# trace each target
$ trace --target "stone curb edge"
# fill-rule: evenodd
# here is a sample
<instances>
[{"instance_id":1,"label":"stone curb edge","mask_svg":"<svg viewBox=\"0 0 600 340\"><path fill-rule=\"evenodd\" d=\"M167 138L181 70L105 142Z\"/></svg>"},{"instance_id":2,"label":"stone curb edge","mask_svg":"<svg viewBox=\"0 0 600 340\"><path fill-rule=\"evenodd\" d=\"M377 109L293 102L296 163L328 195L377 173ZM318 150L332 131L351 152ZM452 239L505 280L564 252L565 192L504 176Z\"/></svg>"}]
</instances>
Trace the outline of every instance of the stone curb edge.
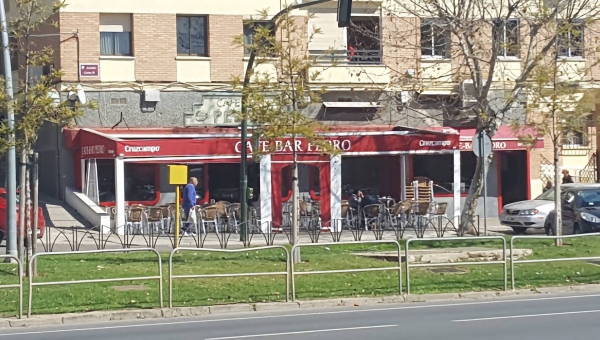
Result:
<instances>
[{"instance_id":1,"label":"stone curb edge","mask_svg":"<svg viewBox=\"0 0 600 340\"><path fill-rule=\"evenodd\" d=\"M457 300L468 301L473 301L515 296L529 296L545 294L585 293L600 292L600 284L587 284L583 285L522 289L511 291L491 291L481 292L401 295L372 298L350 298L315 300L292 302L219 305L199 307L180 307L156 309L127 310L119 311L103 311L83 313L57 314L34 316L30 318L16 319L17 318L0 319L0 329L60 325L116 321L128 321L142 319L189 317L207 315L258 312L268 312L292 310L304 308L328 308L344 306L354 307L367 305L409 303L428 302L440 302Z\"/></svg>"}]
</instances>

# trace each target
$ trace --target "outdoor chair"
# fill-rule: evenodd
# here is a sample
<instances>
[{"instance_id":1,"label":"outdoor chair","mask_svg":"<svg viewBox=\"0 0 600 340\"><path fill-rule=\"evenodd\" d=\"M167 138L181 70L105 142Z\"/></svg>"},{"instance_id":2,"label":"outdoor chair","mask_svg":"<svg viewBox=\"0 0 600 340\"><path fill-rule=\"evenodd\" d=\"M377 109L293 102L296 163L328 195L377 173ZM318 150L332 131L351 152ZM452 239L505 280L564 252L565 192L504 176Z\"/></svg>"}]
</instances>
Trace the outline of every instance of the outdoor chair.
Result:
<instances>
[{"instance_id":1,"label":"outdoor chair","mask_svg":"<svg viewBox=\"0 0 600 340\"><path fill-rule=\"evenodd\" d=\"M430 202L416 202L411 209L412 211L412 217L411 221L416 234L418 238L424 238L425 229L431 224L429 219L431 204Z\"/></svg>"},{"instance_id":2,"label":"outdoor chair","mask_svg":"<svg viewBox=\"0 0 600 340\"><path fill-rule=\"evenodd\" d=\"M446 217L446 210L449 203L443 202L441 203L435 203L433 209L430 214L429 219L432 223L436 231L438 237L444 237L445 228L449 221ZM444 219L448 220L445 224Z\"/></svg>"},{"instance_id":3,"label":"outdoor chair","mask_svg":"<svg viewBox=\"0 0 600 340\"><path fill-rule=\"evenodd\" d=\"M159 207L152 207L154 208L150 208L147 214L147 220L149 229L150 227L154 231L158 233L164 234L165 232L165 227L164 220L163 209Z\"/></svg>"},{"instance_id":4,"label":"outdoor chair","mask_svg":"<svg viewBox=\"0 0 600 340\"><path fill-rule=\"evenodd\" d=\"M198 218L198 223L204 233L211 230L211 226L215 232L220 233L221 231L221 217L225 214L221 214L224 208L216 204L202 209L199 209L200 213L199 220Z\"/></svg>"},{"instance_id":5,"label":"outdoor chair","mask_svg":"<svg viewBox=\"0 0 600 340\"><path fill-rule=\"evenodd\" d=\"M389 209L389 223L395 232L398 239L402 239L405 231L406 225L409 224L410 218L411 216L412 202L407 200L408 201L403 201L396 204Z\"/></svg>"},{"instance_id":6,"label":"outdoor chair","mask_svg":"<svg viewBox=\"0 0 600 340\"><path fill-rule=\"evenodd\" d=\"M366 206L362 209L363 213L363 218L365 226L365 230L368 230L370 225L372 229L378 228L380 225L380 220L381 204L372 204Z\"/></svg>"},{"instance_id":7,"label":"outdoor chair","mask_svg":"<svg viewBox=\"0 0 600 340\"><path fill-rule=\"evenodd\" d=\"M167 226L162 229L166 230L166 233L171 233L172 231L171 221L173 221L171 210L170 211L169 205L163 205L158 207L162 210L163 222L163 226Z\"/></svg>"},{"instance_id":8,"label":"outdoor chair","mask_svg":"<svg viewBox=\"0 0 600 340\"><path fill-rule=\"evenodd\" d=\"M133 207L128 210L127 216L126 223L128 234L143 233L143 223L144 209L139 207Z\"/></svg>"}]
</instances>

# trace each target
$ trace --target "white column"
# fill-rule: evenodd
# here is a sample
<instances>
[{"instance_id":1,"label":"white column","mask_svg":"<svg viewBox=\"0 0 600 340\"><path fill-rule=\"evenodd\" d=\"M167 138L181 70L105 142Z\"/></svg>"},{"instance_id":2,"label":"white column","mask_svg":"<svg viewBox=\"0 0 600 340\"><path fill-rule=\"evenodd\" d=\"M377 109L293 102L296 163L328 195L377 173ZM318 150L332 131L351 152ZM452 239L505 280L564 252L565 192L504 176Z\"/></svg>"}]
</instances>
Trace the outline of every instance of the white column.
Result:
<instances>
[{"instance_id":1,"label":"white column","mask_svg":"<svg viewBox=\"0 0 600 340\"><path fill-rule=\"evenodd\" d=\"M86 175L88 170L87 167L87 161L84 159L82 159L81 162L80 181L81 179L81 192L85 194L86 194L86 189L87 185L86 184L86 180L87 176Z\"/></svg>"},{"instance_id":2,"label":"white column","mask_svg":"<svg viewBox=\"0 0 600 340\"><path fill-rule=\"evenodd\" d=\"M401 201L405 201L406 199L406 190L407 180L406 182L407 174L407 165L406 158L407 156L403 154L404 155L400 155L400 174L399 174L401 178L401 191L400 195Z\"/></svg>"},{"instance_id":3,"label":"white column","mask_svg":"<svg viewBox=\"0 0 600 340\"><path fill-rule=\"evenodd\" d=\"M342 218L341 214L342 202L342 171L341 156L331 156L330 163L330 169L331 197L330 201L331 223L332 231L337 232L342 231L336 228L341 228L341 222L338 221ZM333 230L334 227L336 230Z\"/></svg>"},{"instance_id":4,"label":"white column","mask_svg":"<svg viewBox=\"0 0 600 340\"><path fill-rule=\"evenodd\" d=\"M453 224L458 228L460 219L461 211L461 163L460 150L454 150L453 155L453 202L453 208L454 215Z\"/></svg>"},{"instance_id":5,"label":"white column","mask_svg":"<svg viewBox=\"0 0 600 340\"><path fill-rule=\"evenodd\" d=\"M263 232L268 232L270 224L265 222L272 222L272 187L271 176L272 178L271 170L271 155L267 154L260 157L260 209L261 217L260 219L261 223L260 227Z\"/></svg>"},{"instance_id":6,"label":"white column","mask_svg":"<svg viewBox=\"0 0 600 340\"><path fill-rule=\"evenodd\" d=\"M125 234L125 225L126 221L125 210L125 176L124 167L125 163L123 158L115 158L115 163L115 226L117 233L121 235Z\"/></svg>"}]
</instances>

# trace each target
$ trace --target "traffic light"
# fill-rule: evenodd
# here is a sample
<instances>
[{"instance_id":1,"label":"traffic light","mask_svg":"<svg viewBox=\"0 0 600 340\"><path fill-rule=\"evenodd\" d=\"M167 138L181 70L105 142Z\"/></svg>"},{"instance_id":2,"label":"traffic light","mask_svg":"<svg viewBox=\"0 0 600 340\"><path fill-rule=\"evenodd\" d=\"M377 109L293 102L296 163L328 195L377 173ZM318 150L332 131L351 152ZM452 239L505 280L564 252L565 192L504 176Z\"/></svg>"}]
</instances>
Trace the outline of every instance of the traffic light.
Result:
<instances>
[{"instance_id":1,"label":"traffic light","mask_svg":"<svg viewBox=\"0 0 600 340\"><path fill-rule=\"evenodd\" d=\"M338 27L348 27L350 24L352 9L352 0L338 0L338 11L337 15Z\"/></svg>"}]
</instances>

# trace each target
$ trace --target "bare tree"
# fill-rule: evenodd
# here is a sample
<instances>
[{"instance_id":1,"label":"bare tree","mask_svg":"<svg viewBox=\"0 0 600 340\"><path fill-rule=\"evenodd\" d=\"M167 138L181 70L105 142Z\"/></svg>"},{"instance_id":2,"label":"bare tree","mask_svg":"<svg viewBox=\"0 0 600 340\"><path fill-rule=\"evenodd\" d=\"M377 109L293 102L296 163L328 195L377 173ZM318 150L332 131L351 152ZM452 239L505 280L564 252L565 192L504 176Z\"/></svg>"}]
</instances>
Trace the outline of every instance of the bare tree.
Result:
<instances>
[{"instance_id":1,"label":"bare tree","mask_svg":"<svg viewBox=\"0 0 600 340\"><path fill-rule=\"evenodd\" d=\"M382 7L384 27L380 38L383 46L384 61L391 73L392 84L388 86L397 91L412 91L417 94L429 89L446 88L456 94L439 103L444 116L456 119L470 117L477 132L484 132L492 138L501 125L525 122L527 114L523 103L527 101L527 89L531 84L532 78L550 63L574 58L589 60L595 58L596 41L588 38L586 50L592 51L586 56L580 46L583 35L572 35L577 30L569 29L584 23L583 29L590 30L594 28L600 9L598 0L390 0ZM478 158L472 181L462 211L459 233L475 233L473 222L476 214L477 202L483 189L482 167L488 168L492 160L491 154L487 159ZM418 100L418 96L408 100L394 94L390 97L406 110L404 116L411 115L421 121L427 122L427 111L409 104Z\"/></svg>"}]
</instances>

